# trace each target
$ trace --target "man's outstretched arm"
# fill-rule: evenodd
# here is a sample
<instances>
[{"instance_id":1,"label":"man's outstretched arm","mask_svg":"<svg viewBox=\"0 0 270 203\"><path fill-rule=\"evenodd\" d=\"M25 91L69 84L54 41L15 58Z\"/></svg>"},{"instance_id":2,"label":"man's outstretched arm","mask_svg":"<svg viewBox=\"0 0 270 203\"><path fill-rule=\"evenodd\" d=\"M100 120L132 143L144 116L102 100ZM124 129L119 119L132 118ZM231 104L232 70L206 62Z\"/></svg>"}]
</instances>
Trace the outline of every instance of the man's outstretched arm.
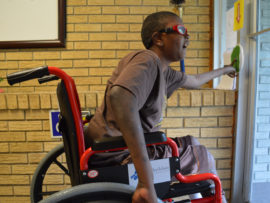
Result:
<instances>
[{"instance_id":1,"label":"man's outstretched arm","mask_svg":"<svg viewBox=\"0 0 270 203\"><path fill-rule=\"evenodd\" d=\"M136 97L132 93L126 89L119 86L113 86L110 92L110 99L111 105L113 112L117 125L122 133L125 141L129 149L131 156L133 162L139 178L139 182L136 190L133 196L133 203L145 202L149 203L153 203L157 202L156 194L154 190L152 168L148 156L142 128L139 115L139 111L137 105Z\"/></svg>"}]
</instances>

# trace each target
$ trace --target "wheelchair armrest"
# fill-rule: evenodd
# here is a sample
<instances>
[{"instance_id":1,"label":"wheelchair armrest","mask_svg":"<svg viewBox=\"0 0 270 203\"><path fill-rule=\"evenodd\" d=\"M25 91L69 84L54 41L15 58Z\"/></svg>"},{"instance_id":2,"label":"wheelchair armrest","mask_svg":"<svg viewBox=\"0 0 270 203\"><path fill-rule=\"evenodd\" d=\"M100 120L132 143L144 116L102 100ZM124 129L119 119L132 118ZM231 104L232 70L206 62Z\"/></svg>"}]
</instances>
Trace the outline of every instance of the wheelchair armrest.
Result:
<instances>
[{"instance_id":1,"label":"wheelchair armrest","mask_svg":"<svg viewBox=\"0 0 270 203\"><path fill-rule=\"evenodd\" d=\"M117 136L115 137L108 137L100 139L94 141L92 148L93 151L100 151L126 147L126 144L124 140L123 136ZM144 135L146 144L149 145L165 142L167 141L167 138L164 132L162 132L158 131L158 132L145 133Z\"/></svg>"}]
</instances>

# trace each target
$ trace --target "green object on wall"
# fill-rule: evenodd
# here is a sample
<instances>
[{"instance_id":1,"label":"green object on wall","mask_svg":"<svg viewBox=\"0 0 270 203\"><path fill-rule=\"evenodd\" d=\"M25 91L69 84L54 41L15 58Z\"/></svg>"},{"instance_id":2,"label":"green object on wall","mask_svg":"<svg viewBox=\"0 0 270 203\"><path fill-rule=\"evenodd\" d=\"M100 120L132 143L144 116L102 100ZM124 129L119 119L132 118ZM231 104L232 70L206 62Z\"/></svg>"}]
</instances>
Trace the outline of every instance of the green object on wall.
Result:
<instances>
[{"instance_id":1,"label":"green object on wall","mask_svg":"<svg viewBox=\"0 0 270 203\"><path fill-rule=\"evenodd\" d=\"M0 78L0 82L3 81L3 78Z\"/></svg>"},{"instance_id":2,"label":"green object on wall","mask_svg":"<svg viewBox=\"0 0 270 203\"><path fill-rule=\"evenodd\" d=\"M236 62L234 62L233 66L236 70L236 72L239 72L240 60L240 47L238 44L233 50L231 56L231 64L236 58Z\"/></svg>"}]
</instances>

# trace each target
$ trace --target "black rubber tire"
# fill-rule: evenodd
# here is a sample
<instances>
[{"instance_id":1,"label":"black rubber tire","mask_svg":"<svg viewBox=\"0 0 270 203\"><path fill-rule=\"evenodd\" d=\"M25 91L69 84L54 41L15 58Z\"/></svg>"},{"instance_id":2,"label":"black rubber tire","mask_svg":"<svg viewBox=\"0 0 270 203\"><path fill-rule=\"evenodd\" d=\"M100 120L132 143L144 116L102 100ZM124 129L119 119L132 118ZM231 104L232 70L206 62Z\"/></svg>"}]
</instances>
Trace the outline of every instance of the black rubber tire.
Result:
<instances>
[{"instance_id":1,"label":"black rubber tire","mask_svg":"<svg viewBox=\"0 0 270 203\"><path fill-rule=\"evenodd\" d=\"M56 193L45 199L40 202L43 203L79 203L106 203L130 203L131 201L132 195L135 189L135 188L130 186L126 184L116 183L104 182L99 183L91 183L79 185Z\"/></svg>"},{"instance_id":2,"label":"black rubber tire","mask_svg":"<svg viewBox=\"0 0 270 203\"><path fill-rule=\"evenodd\" d=\"M64 145L62 144L60 144L57 146L48 153L41 161L36 169L32 179L30 190L30 195L31 201L32 203L36 203L43 199L44 196L53 194L54 193L58 192L59 191L44 192L42 191L43 187L43 182L46 176L46 174L51 165L55 163L56 160L57 162L57 158L64 154ZM67 175L68 171L66 167L62 168L58 166L62 171L63 169L63 174L66 173Z\"/></svg>"}]
</instances>

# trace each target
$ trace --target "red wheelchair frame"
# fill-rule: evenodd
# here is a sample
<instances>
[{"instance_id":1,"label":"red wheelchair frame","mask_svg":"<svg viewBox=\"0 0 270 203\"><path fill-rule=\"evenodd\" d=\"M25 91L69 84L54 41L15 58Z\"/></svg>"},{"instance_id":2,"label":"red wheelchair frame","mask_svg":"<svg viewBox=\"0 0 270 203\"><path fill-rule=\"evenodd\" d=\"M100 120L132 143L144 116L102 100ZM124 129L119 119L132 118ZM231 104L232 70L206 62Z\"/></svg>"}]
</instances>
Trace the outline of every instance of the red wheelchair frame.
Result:
<instances>
[{"instance_id":1,"label":"red wheelchair frame","mask_svg":"<svg viewBox=\"0 0 270 203\"><path fill-rule=\"evenodd\" d=\"M85 171L89 170L88 160L95 154L103 152L112 151L116 151L125 149L128 147L122 147L113 149L99 150L95 151L91 148L85 149L84 137L83 128L84 123L82 121L81 108L78 95L74 81L71 77L62 70L56 67L46 66L33 69L14 73L7 76L8 81L10 85L32 79L37 78L41 78L46 75L54 75L61 79L64 83L65 87L67 91L68 99L70 103L72 114L74 120L76 132L76 137L78 145L78 151L80 162L80 170ZM200 181L208 180L212 180L215 184L215 195L198 199L191 200L192 203L211 203L209 202L222 203L221 184L219 179L216 175L209 173L200 174L184 176L179 172L174 175L178 181L184 183L192 183ZM179 157L179 152L176 143L171 139L167 137L167 141L154 144L166 144L170 146L172 150L172 157Z\"/></svg>"}]
</instances>

